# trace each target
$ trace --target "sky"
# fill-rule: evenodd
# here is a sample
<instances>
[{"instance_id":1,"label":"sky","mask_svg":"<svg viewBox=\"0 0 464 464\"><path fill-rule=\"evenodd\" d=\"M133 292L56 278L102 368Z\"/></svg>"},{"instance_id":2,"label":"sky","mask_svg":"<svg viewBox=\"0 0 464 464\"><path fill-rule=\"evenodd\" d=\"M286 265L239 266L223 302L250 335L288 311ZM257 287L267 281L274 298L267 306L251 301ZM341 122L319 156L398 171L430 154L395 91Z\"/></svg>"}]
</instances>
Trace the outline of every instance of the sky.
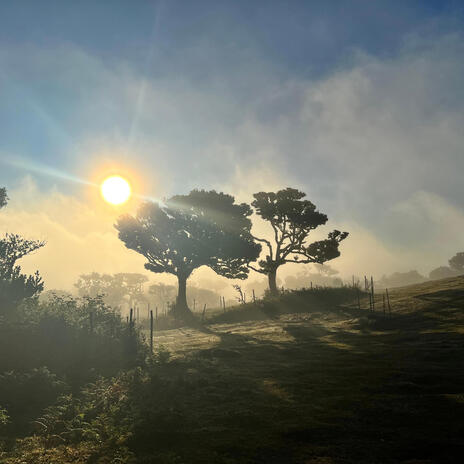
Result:
<instances>
[{"instance_id":1,"label":"sky","mask_svg":"<svg viewBox=\"0 0 464 464\"><path fill-rule=\"evenodd\" d=\"M7 186L11 203L0 212L0 232L15 232L48 241L45 248L24 260L25 269L42 271L48 288L69 288L82 272L143 272L143 259L120 244L113 225L120 212L137 208L135 199L122 210L104 205L94 184L113 171L126 175L141 196L161 198L199 188L220 190L235 195L237 200L251 202L253 192L290 187L300 188L330 218L325 233L335 227L351 232L341 248L342 256L331 264L345 276L416 270L426 274L464 248L464 86L464 5L459 1L220 1L28 1L0 2L0 186ZM265 225L257 223L257 231L265 233Z\"/></svg>"}]
</instances>

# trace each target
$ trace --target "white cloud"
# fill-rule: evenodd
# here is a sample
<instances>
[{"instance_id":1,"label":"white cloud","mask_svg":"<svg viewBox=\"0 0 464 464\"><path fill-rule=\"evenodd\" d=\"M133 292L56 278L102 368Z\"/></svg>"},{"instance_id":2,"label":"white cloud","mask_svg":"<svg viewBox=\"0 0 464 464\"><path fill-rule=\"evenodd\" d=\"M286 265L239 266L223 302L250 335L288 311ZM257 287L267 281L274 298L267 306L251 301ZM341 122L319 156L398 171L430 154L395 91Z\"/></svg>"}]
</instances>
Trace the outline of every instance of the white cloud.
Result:
<instances>
[{"instance_id":1,"label":"white cloud","mask_svg":"<svg viewBox=\"0 0 464 464\"><path fill-rule=\"evenodd\" d=\"M258 60L234 74L234 88L243 88L240 96L216 77L198 87L181 76L158 78L140 75L126 63L106 63L76 49L28 51L28 55L2 52L0 58L7 77L3 77L5 95L15 88L52 130L49 137L67 141L60 163L80 175L90 172L95 159L115 157L120 164L133 165L143 178L144 193L154 196L185 192L195 187L214 188L234 193L240 201L250 201L253 192L290 186L300 187L317 206L329 215L329 229L338 227L351 233L342 246L342 256L333 264L347 275L389 272L417 268L423 272L446 262L451 255L464 247L462 236L464 197L464 90L464 47L460 36L448 36L425 42L418 40L408 42L397 56L381 59L357 53L348 64L318 81L273 72L272 65ZM100 217L84 195L76 196L24 186L10 190L11 204L0 215L0 228L48 239L48 246L26 261L41 269L51 286L67 286L76 278L70 274L97 270L101 272L142 271L143 259L121 247L108 217ZM63 99L54 106L45 97L58 91ZM36 86L46 81L45 91Z\"/></svg>"}]
</instances>

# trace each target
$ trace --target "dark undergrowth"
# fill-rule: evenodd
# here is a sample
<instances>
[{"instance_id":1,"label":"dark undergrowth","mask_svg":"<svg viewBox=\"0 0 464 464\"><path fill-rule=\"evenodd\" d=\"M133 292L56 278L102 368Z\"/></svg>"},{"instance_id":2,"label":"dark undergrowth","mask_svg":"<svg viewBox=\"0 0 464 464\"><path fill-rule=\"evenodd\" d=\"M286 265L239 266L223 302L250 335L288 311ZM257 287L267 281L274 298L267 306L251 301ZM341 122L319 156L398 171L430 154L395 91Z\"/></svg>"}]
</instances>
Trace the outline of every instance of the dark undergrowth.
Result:
<instances>
[{"instance_id":1,"label":"dark undergrowth","mask_svg":"<svg viewBox=\"0 0 464 464\"><path fill-rule=\"evenodd\" d=\"M347 464L396 463L458 463L464 454L464 368L463 318L449 290L441 304L437 299L440 289L435 289L432 300L416 295L392 294L396 314L390 318L378 313L367 316L368 324L360 328L362 316L350 293L323 294L326 303L318 315L309 291L286 293L277 300L267 300L262 315L266 325L253 322L230 325L223 331L218 321L209 330L216 340L208 349L192 350L188 355L171 357L164 349L145 360L122 368L115 374L104 374L73 391L61 375L40 369L21 379L26 397L34 384L48 403L29 421L33 432L5 441L7 421L16 420L0 398L0 432L4 437L2 464L97 463L160 464L243 463ZM260 336L262 328L273 324L283 335L274 339ZM255 311L256 305L239 307L237 316L227 313L216 317L246 317L243 313ZM422 305L413 314L401 309L417 301ZM297 313L288 323L277 316L290 312Z\"/></svg>"}]
</instances>

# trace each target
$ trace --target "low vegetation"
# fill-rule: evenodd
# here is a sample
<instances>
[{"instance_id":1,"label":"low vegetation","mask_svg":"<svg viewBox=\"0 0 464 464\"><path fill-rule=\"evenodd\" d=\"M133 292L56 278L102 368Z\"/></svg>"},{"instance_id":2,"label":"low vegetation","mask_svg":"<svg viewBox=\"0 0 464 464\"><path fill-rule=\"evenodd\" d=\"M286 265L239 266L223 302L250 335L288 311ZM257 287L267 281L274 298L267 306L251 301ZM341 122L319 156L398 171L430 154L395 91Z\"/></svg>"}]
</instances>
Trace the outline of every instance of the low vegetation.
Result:
<instances>
[{"instance_id":1,"label":"low vegetation","mask_svg":"<svg viewBox=\"0 0 464 464\"><path fill-rule=\"evenodd\" d=\"M366 299L361 296L361 310L357 302L357 291L349 288L302 290L240 306L211 318L204 326L155 332L155 354L149 357L140 344L125 366L115 366L112 374L93 361L82 364L82 372L91 373L90 365L96 365L94 378L68 383L64 368L59 374L45 367L0 376L2 462L10 464L39 463L184 463L269 463L458 462L463 452L462 426L464 375L459 366L463 354L464 313L464 281L463 277L398 289L391 292L392 315L369 311ZM73 321L85 321L79 302L75 302ZM14 404L28 404L25 413ZM381 309L381 295L376 296L376 307Z\"/></svg>"}]
</instances>

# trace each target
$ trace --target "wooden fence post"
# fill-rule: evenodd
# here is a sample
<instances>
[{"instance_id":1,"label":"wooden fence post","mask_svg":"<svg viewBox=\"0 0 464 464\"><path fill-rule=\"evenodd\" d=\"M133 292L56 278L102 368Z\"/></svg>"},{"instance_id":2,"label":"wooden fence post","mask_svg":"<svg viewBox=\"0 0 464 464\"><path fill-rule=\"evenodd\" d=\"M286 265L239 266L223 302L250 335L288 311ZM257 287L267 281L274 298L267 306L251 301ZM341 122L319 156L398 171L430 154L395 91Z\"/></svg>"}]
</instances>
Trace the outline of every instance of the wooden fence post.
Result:
<instances>
[{"instance_id":1,"label":"wooden fence post","mask_svg":"<svg viewBox=\"0 0 464 464\"><path fill-rule=\"evenodd\" d=\"M360 288L356 287L357 295L358 309L361 310L360 299L359 289Z\"/></svg>"},{"instance_id":2,"label":"wooden fence post","mask_svg":"<svg viewBox=\"0 0 464 464\"><path fill-rule=\"evenodd\" d=\"M226 310L226 308L225 299L223 295L222 298L223 307L224 313Z\"/></svg>"},{"instance_id":3,"label":"wooden fence post","mask_svg":"<svg viewBox=\"0 0 464 464\"><path fill-rule=\"evenodd\" d=\"M154 325L153 316L153 312L151 309L150 314L150 352L152 355L153 351L153 335Z\"/></svg>"},{"instance_id":4,"label":"wooden fence post","mask_svg":"<svg viewBox=\"0 0 464 464\"><path fill-rule=\"evenodd\" d=\"M252 291L253 299L254 304L256 301L255 291L254 288Z\"/></svg>"},{"instance_id":5,"label":"wooden fence post","mask_svg":"<svg viewBox=\"0 0 464 464\"><path fill-rule=\"evenodd\" d=\"M202 321L204 321L206 309L206 305L207 306L205 302L202 314Z\"/></svg>"},{"instance_id":6,"label":"wooden fence post","mask_svg":"<svg viewBox=\"0 0 464 464\"><path fill-rule=\"evenodd\" d=\"M391 316L391 308L389 296L388 289L386 289L387 302L388 304L389 316Z\"/></svg>"},{"instance_id":7,"label":"wooden fence post","mask_svg":"<svg viewBox=\"0 0 464 464\"><path fill-rule=\"evenodd\" d=\"M371 275L371 285L372 301L372 309L374 312L375 308L374 293L374 285L373 278Z\"/></svg>"}]
</instances>

